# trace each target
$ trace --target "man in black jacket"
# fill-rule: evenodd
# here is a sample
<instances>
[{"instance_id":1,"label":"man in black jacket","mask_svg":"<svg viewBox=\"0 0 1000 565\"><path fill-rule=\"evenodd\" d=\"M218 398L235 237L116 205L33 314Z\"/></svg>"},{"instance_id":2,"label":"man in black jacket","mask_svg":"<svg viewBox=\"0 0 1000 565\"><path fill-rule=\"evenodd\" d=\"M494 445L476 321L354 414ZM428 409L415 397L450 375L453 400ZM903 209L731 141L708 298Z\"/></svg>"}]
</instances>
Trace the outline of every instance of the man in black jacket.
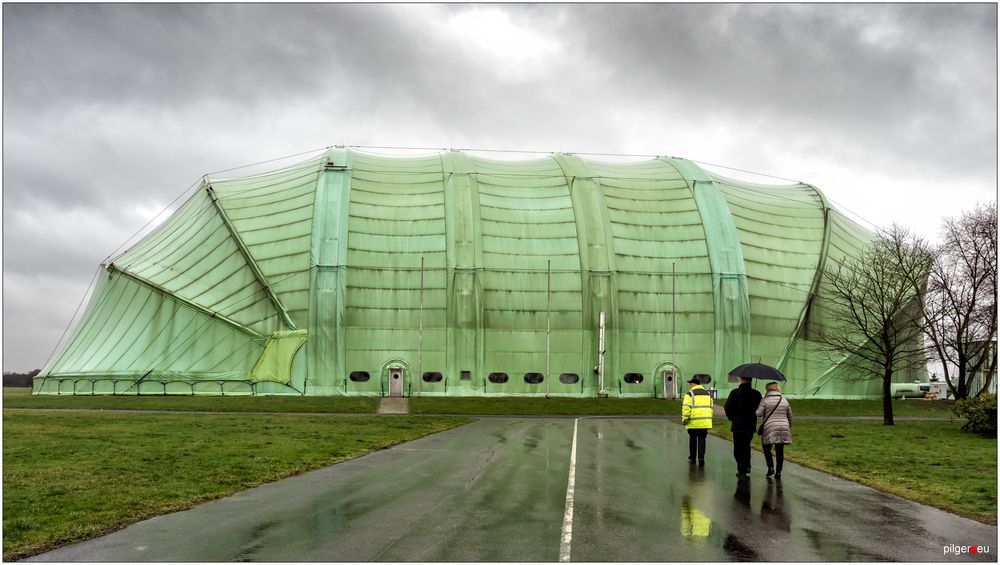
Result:
<instances>
[{"instance_id":1,"label":"man in black jacket","mask_svg":"<svg viewBox=\"0 0 1000 565\"><path fill-rule=\"evenodd\" d=\"M734 446L733 452L737 465L737 475L742 476L749 475L751 466L751 451L750 444L757 427L755 412L762 398L761 393L752 387L752 379L739 378L739 387L730 393L725 404L725 410L727 417L732 423L731 428Z\"/></svg>"}]
</instances>

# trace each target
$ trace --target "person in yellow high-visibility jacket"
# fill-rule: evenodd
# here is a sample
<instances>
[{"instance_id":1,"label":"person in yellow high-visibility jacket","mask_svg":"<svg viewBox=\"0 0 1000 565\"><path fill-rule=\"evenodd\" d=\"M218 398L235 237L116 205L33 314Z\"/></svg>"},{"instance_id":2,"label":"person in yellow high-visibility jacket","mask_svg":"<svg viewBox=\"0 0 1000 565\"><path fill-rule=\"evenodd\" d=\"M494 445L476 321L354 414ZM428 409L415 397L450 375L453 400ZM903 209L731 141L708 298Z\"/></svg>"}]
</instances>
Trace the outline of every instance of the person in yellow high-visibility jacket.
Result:
<instances>
[{"instance_id":1,"label":"person in yellow high-visibility jacket","mask_svg":"<svg viewBox=\"0 0 1000 565\"><path fill-rule=\"evenodd\" d=\"M710 393L703 388L700 379L696 376L689 380L689 391L685 395L683 401L681 423L685 425L689 436L689 462L694 463L696 458L699 465L703 467L708 432L712 427L713 403Z\"/></svg>"}]
</instances>

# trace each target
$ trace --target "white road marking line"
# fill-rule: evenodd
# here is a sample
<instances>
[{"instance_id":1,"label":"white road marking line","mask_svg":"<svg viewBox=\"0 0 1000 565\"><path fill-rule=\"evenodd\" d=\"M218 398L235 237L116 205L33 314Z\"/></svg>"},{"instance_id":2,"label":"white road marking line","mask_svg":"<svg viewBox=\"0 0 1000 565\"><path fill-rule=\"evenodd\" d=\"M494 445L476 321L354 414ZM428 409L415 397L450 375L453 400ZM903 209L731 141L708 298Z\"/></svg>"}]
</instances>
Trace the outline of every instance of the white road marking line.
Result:
<instances>
[{"instance_id":1,"label":"white road marking line","mask_svg":"<svg viewBox=\"0 0 1000 565\"><path fill-rule=\"evenodd\" d=\"M576 452L577 448L577 434L579 418L574 420L574 432L570 458L570 462L568 482L566 498L566 507L562 531L562 535L559 562L569 562L571 549L573 516L575 483Z\"/></svg>"}]
</instances>

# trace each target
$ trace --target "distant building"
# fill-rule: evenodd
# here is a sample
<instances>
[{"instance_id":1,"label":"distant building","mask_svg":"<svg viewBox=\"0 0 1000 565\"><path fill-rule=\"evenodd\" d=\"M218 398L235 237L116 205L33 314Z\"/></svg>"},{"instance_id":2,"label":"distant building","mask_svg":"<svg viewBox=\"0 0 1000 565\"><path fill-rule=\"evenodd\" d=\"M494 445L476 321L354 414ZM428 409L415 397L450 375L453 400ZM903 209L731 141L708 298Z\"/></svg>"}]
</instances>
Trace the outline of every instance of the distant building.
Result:
<instances>
[{"instance_id":1,"label":"distant building","mask_svg":"<svg viewBox=\"0 0 1000 565\"><path fill-rule=\"evenodd\" d=\"M973 353L970 360L970 366L974 366L984 357L980 370L974 373L969 390L969 395L972 396L977 394L982 390L985 383L989 382L986 392L997 394L996 369L996 361L997 345L996 341L980 341L971 344Z\"/></svg>"}]
</instances>

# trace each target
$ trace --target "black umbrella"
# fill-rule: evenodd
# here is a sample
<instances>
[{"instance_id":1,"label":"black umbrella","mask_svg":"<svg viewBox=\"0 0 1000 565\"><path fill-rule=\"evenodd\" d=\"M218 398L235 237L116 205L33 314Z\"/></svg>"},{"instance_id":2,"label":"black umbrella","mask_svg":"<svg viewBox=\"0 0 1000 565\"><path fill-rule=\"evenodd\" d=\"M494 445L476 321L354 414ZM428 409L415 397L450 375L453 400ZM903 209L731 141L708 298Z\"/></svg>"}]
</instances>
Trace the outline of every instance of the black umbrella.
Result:
<instances>
[{"instance_id":1,"label":"black umbrella","mask_svg":"<svg viewBox=\"0 0 1000 565\"><path fill-rule=\"evenodd\" d=\"M749 363L738 366L729 372L731 376L754 379L777 381L786 381L785 376L777 369L768 365L760 363Z\"/></svg>"}]
</instances>

